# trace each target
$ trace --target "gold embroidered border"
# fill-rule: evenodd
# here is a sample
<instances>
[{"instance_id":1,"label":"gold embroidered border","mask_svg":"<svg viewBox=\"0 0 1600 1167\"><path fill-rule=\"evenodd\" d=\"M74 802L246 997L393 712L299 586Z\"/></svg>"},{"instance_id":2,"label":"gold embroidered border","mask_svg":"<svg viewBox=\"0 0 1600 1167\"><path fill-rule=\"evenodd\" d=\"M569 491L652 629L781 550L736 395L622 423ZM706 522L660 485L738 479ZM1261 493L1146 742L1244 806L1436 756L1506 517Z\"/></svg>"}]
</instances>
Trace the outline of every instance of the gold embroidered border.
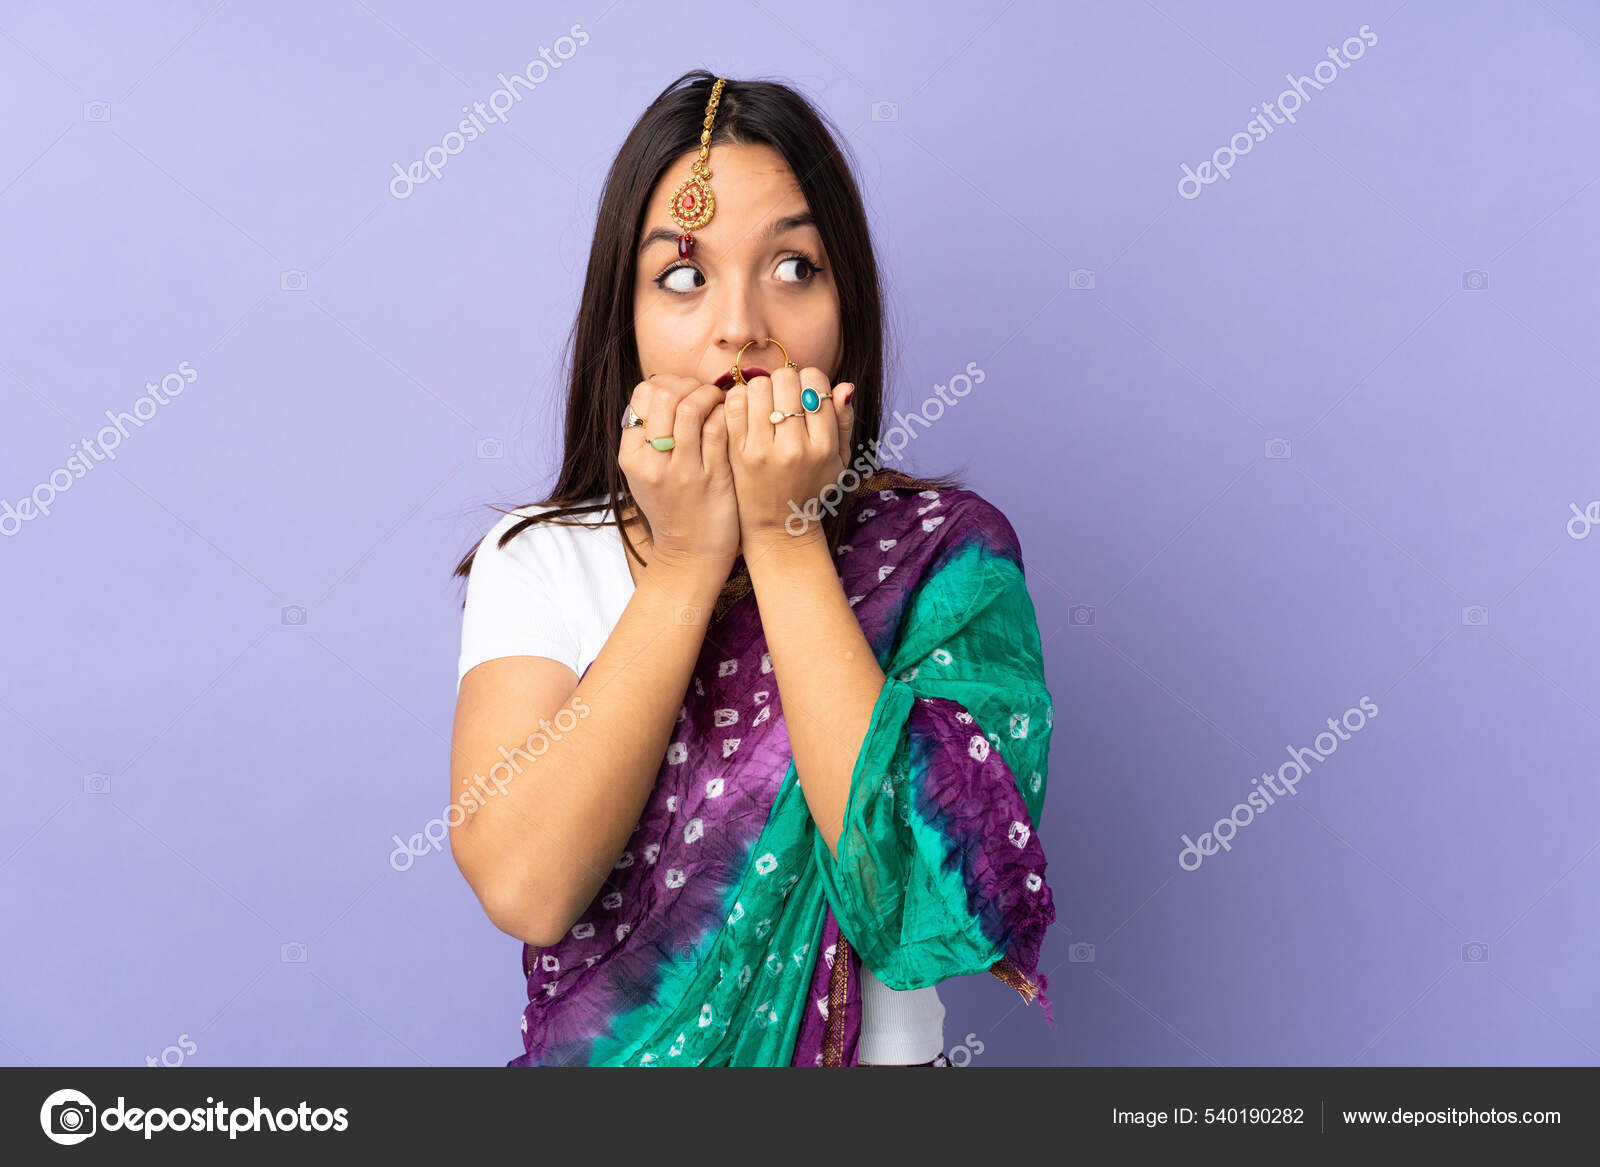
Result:
<instances>
[{"instance_id":1,"label":"gold embroidered border","mask_svg":"<svg viewBox=\"0 0 1600 1167\"><path fill-rule=\"evenodd\" d=\"M996 977L1019 993L1025 1002L1031 1004L1038 992L1038 986L1023 973L1014 960L1008 955L988 969Z\"/></svg>"},{"instance_id":2,"label":"gold embroidered border","mask_svg":"<svg viewBox=\"0 0 1600 1167\"><path fill-rule=\"evenodd\" d=\"M831 970L829 992L829 1012L824 1032L823 1047L823 1066L843 1066L843 1031L848 985L848 959L850 951L849 942L841 931L837 941L833 966Z\"/></svg>"}]
</instances>

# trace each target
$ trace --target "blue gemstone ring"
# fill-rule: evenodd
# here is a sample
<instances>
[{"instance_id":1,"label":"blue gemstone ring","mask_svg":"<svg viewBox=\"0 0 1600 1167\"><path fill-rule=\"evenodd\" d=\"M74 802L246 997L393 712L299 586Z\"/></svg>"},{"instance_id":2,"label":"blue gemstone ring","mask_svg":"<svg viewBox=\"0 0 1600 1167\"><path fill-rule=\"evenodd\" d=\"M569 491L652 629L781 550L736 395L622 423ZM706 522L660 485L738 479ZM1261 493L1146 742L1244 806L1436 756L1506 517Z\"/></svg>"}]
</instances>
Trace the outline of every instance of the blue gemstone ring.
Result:
<instances>
[{"instance_id":1,"label":"blue gemstone ring","mask_svg":"<svg viewBox=\"0 0 1600 1167\"><path fill-rule=\"evenodd\" d=\"M820 394L814 389L809 387L802 390L801 403L805 412L814 413L819 410L823 399L831 399L832 392Z\"/></svg>"}]
</instances>

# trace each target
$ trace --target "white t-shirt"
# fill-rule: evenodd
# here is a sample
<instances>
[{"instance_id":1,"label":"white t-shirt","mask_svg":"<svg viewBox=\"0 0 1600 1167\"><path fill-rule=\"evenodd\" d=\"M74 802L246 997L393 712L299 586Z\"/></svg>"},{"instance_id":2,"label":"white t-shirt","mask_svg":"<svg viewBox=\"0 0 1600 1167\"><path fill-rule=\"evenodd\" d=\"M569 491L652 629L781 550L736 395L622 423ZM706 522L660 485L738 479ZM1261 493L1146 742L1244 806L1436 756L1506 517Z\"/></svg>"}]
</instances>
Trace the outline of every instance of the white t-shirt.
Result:
<instances>
[{"instance_id":1,"label":"white t-shirt","mask_svg":"<svg viewBox=\"0 0 1600 1167\"><path fill-rule=\"evenodd\" d=\"M613 523L594 526L567 525L568 519L531 525L502 548L496 546L501 535L521 518L555 508L530 505L500 519L480 543L470 572L463 621L458 681L475 665L494 658L523 655L547 657L567 664L579 677L599 653L635 590L620 532ZM934 986L902 991L888 988L863 964L862 990L863 1022L857 1060L881 1064L914 1064L930 1061L943 1052L944 1006ZM603 511L568 517L596 523Z\"/></svg>"}]
</instances>

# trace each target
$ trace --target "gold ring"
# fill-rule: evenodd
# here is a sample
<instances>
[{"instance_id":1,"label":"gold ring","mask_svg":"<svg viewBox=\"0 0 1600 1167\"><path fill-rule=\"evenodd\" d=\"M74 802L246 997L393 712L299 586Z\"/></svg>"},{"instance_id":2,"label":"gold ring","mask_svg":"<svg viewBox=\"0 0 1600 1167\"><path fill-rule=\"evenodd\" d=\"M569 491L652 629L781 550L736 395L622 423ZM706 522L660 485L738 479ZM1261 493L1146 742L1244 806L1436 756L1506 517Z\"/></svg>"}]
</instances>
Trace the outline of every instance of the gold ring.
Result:
<instances>
[{"instance_id":1,"label":"gold ring","mask_svg":"<svg viewBox=\"0 0 1600 1167\"><path fill-rule=\"evenodd\" d=\"M734 382L741 385L746 384L740 365L743 353L751 344L759 343L755 340L749 340L739 351L736 357L731 370ZM796 364L790 360L785 347L774 338L770 337L765 338L765 343L771 343L777 345L783 354L785 366L791 368L799 368Z\"/></svg>"}]
</instances>

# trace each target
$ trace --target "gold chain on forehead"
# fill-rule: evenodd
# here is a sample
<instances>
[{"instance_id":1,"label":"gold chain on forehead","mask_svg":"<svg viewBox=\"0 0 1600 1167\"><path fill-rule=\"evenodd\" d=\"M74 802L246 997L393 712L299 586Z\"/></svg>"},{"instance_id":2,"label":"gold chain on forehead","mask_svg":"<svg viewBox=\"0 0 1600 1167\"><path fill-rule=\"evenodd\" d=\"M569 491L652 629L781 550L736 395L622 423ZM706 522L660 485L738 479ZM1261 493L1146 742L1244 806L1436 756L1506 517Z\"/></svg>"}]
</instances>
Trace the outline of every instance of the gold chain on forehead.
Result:
<instances>
[{"instance_id":1,"label":"gold chain on forehead","mask_svg":"<svg viewBox=\"0 0 1600 1167\"><path fill-rule=\"evenodd\" d=\"M671 199L668 212L682 233L677 238L680 258L692 257L695 240L692 232L704 228L714 215L715 201L708 181L711 177L708 161L712 130L725 79L717 78L714 83L704 117L698 157L691 166L691 177L678 186Z\"/></svg>"}]
</instances>

